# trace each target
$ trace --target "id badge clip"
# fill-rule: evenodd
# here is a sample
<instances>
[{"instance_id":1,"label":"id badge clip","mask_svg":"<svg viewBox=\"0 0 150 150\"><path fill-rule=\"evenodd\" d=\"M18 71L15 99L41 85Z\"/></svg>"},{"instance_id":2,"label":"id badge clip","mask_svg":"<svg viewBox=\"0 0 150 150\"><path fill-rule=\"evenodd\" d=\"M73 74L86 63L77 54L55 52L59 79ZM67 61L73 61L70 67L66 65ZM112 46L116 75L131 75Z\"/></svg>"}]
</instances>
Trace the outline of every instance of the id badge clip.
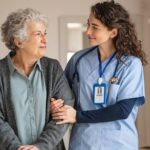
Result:
<instances>
[{"instance_id":1,"label":"id badge clip","mask_svg":"<svg viewBox=\"0 0 150 150\"><path fill-rule=\"evenodd\" d=\"M94 84L93 88L94 100L94 104L106 104L106 84L104 83L100 83L102 84L95 83L97 84Z\"/></svg>"}]
</instances>

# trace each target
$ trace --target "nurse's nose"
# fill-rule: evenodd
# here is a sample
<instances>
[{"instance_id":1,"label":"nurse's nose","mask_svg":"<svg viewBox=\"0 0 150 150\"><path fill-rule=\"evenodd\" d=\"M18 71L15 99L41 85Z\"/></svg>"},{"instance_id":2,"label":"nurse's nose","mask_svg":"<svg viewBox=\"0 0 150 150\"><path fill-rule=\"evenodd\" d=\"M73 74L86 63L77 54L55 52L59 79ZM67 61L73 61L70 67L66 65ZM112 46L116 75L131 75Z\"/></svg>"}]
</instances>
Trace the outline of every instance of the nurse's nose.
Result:
<instances>
[{"instance_id":1,"label":"nurse's nose","mask_svg":"<svg viewBox=\"0 0 150 150\"><path fill-rule=\"evenodd\" d=\"M87 37L89 35L91 35L92 31L91 33L91 28L89 27L87 27L86 32Z\"/></svg>"}]
</instances>

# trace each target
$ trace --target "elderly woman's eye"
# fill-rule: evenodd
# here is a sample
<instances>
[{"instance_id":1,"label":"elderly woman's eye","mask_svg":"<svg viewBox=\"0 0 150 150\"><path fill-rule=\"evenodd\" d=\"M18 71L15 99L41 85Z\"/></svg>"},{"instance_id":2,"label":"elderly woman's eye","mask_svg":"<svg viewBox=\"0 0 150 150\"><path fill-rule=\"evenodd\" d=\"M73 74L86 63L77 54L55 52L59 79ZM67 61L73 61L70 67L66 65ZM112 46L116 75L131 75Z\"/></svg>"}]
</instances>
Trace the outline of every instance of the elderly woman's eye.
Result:
<instances>
[{"instance_id":1,"label":"elderly woman's eye","mask_svg":"<svg viewBox=\"0 0 150 150\"><path fill-rule=\"evenodd\" d=\"M36 35L41 36L41 33L36 33Z\"/></svg>"}]
</instances>

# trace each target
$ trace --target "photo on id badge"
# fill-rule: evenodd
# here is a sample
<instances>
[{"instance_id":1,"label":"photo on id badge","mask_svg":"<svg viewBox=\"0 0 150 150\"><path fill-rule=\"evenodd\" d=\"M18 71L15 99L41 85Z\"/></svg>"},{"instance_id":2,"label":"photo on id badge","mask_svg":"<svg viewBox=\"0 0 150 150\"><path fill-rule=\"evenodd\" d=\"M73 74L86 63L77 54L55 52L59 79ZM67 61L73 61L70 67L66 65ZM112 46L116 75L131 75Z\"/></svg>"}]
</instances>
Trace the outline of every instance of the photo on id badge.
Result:
<instances>
[{"instance_id":1,"label":"photo on id badge","mask_svg":"<svg viewBox=\"0 0 150 150\"><path fill-rule=\"evenodd\" d=\"M105 97L106 93L106 88L105 84L101 84L101 85L96 84L95 86L94 84L94 103L97 104L105 104L105 99L106 95Z\"/></svg>"}]
</instances>

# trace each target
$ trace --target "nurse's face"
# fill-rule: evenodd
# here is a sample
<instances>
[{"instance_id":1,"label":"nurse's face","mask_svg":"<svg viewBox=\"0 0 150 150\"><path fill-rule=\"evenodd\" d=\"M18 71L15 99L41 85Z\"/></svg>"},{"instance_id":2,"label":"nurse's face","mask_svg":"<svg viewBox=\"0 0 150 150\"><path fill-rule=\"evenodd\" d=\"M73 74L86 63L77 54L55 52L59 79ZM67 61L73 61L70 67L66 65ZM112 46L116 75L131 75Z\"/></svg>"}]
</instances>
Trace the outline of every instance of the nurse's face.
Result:
<instances>
[{"instance_id":1,"label":"nurse's face","mask_svg":"<svg viewBox=\"0 0 150 150\"><path fill-rule=\"evenodd\" d=\"M104 24L103 25L101 21L95 18L93 14L90 14L89 19L88 17L87 28L86 33L88 37L90 45L92 46L105 44L109 42L112 42L112 40L114 37L114 32L112 28L112 30L108 30L108 29Z\"/></svg>"}]
</instances>

